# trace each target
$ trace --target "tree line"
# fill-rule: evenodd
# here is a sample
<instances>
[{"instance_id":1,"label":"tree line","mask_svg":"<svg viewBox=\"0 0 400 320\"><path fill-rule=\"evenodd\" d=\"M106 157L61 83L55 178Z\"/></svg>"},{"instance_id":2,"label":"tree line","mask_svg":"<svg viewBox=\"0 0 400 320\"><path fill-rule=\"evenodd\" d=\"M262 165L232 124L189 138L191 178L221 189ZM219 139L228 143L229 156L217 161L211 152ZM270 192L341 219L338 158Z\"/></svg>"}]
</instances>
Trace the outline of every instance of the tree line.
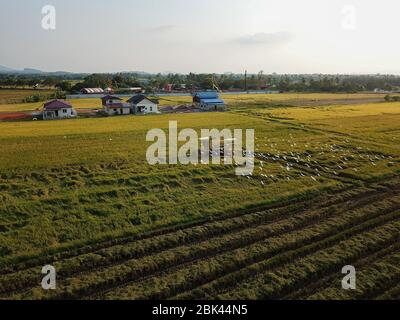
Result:
<instances>
[{"instance_id":1,"label":"tree line","mask_svg":"<svg viewBox=\"0 0 400 320\"><path fill-rule=\"evenodd\" d=\"M76 93L85 88L112 88L115 92L134 87L142 87L148 92L154 92L163 90L167 87L172 90L181 91L208 90L265 90L291 92L349 92L372 91L376 89L384 91L400 91L400 76L390 75L324 75L320 74L308 75L293 75L265 74L261 71L257 74L234 74L230 73L224 74L158 74L136 73L100 74L80 75L69 74L60 76L52 75L0 75L0 87L53 87L68 93Z\"/></svg>"}]
</instances>

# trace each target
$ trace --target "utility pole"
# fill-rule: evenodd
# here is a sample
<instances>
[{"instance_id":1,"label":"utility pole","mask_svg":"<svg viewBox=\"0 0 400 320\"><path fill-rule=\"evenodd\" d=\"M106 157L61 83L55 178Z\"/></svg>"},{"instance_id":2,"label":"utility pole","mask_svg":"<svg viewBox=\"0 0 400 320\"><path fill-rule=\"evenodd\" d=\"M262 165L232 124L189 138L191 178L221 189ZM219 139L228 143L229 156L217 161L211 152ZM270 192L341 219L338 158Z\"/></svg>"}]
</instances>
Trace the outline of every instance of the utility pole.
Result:
<instances>
[{"instance_id":1,"label":"utility pole","mask_svg":"<svg viewBox=\"0 0 400 320\"><path fill-rule=\"evenodd\" d=\"M245 92L247 93L248 92L247 85L247 70L245 70Z\"/></svg>"}]
</instances>

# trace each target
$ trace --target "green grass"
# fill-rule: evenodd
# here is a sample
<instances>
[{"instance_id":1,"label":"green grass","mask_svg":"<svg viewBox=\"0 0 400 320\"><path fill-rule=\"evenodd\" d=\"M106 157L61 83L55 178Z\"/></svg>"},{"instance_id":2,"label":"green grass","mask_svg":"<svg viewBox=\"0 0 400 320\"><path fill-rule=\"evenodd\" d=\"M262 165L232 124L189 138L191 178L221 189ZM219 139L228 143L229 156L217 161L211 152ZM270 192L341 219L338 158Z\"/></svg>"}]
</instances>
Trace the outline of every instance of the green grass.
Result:
<instances>
[{"instance_id":1,"label":"green grass","mask_svg":"<svg viewBox=\"0 0 400 320\"><path fill-rule=\"evenodd\" d=\"M35 95L47 96L55 92L49 89L43 90L44 89L39 90L27 89L0 89L0 112L4 110L6 111L10 110L15 111L13 104L16 104L20 106L24 98ZM36 104L25 104L27 109L23 110L33 110ZM15 108L18 109L18 107Z\"/></svg>"}]
</instances>

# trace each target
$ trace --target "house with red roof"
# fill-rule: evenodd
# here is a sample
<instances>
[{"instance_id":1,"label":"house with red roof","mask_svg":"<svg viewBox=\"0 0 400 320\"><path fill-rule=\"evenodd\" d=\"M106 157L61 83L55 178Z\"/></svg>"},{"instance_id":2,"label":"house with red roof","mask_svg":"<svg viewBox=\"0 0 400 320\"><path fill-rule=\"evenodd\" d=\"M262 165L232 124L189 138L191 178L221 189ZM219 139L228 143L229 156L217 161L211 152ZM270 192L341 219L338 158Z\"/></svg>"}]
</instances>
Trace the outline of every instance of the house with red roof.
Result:
<instances>
[{"instance_id":1,"label":"house with red roof","mask_svg":"<svg viewBox=\"0 0 400 320\"><path fill-rule=\"evenodd\" d=\"M108 115L110 116L117 115L126 115L131 114L131 105L127 103L124 103L119 97L111 95L107 95L101 98L103 107L103 112Z\"/></svg>"},{"instance_id":2,"label":"house with red roof","mask_svg":"<svg viewBox=\"0 0 400 320\"><path fill-rule=\"evenodd\" d=\"M45 103L43 107L43 120L49 120L60 119L73 118L77 117L77 113L69 102L62 100L60 100L56 99Z\"/></svg>"}]
</instances>

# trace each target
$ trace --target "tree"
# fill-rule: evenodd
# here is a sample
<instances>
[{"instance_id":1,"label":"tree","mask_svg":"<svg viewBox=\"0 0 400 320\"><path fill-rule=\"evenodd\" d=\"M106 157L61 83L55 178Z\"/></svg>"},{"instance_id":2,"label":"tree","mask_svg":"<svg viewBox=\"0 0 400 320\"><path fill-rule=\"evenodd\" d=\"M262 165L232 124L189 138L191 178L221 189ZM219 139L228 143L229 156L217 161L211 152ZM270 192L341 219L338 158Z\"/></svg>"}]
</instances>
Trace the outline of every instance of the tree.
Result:
<instances>
[{"instance_id":1,"label":"tree","mask_svg":"<svg viewBox=\"0 0 400 320\"><path fill-rule=\"evenodd\" d=\"M42 83L43 85L51 87L56 85L58 81L58 79L54 77L46 77L43 81Z\"/></svg>"},{"instance_id":2,"label":"tree","mask_svg":"<svg viewBox=\"0 0 400 320\"><path fill-rule=\"evenodd\" d=\"M112 80L112 75L104 74L93 74L84 78L83 87L92 88L105 88L111 86Z\"/></svg>"},{"instance_id":3,"label":"tree","mask_svg":"<svg viewBox=\"0 0 400 320\"><path fill-rule=\"evenodd\" d=\"M58 89L62 91L66 91L67 92L71 91L72 85L71 86L70 82L66 81L63 81L59 82L54 86Z\"/></svg>"}]
</instances>

